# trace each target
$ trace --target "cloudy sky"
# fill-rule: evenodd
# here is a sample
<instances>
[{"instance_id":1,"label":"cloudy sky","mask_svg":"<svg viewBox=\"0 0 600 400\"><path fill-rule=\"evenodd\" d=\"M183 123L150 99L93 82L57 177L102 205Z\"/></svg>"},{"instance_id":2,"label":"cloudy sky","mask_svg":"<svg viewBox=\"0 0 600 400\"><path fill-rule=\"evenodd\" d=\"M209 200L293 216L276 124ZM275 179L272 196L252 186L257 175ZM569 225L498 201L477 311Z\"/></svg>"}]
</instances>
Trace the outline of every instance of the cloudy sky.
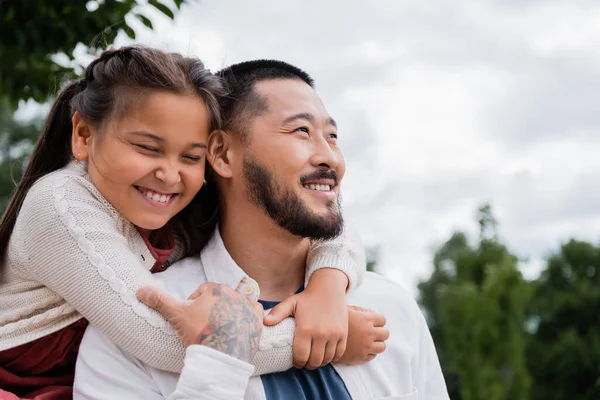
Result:
<instances>
[{"instance_id":1,"label":"cloudy sky","mask_svg":"<svg viewBox=\"0 0 600 400\"><path fill-rule=\"evenodd\" d=\"M346 219L359 228L366 244L380 246L379 270L416 294L415 283L430 273L432 250L457 229L476 232L474 217L477 206L489 201L500 222L500 234L516 253L530 260L522 265L525 276L536 277L545 255L571 236L597 242L600 223L600 77L600 1L549 0L461 0L352 0L252 1L244 0L195 1L185 6L173 22L154 13L155 32L138 25L138 42L200 56L213 71L234 62L259 58L277 58L297 65L311 73L330 113L338 121L341 145L347 158L348 170L343 184Z\"/></svg>"}]
</instances>

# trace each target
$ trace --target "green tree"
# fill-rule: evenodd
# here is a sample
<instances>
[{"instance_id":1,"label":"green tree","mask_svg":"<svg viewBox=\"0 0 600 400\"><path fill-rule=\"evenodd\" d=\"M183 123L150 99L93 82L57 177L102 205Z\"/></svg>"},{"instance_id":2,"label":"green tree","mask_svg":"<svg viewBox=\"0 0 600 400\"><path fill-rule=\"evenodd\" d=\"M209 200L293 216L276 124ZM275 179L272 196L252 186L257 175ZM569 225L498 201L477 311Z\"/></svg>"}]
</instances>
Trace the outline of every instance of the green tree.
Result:
<instances>
[{"instance_id":1,"label":"green tree","mask_svg":"<svg viewBox=\"0 0 600 400\"><path fill-rule=\"evenodd\" d=\"M534 381L532 387L532 400L561 400L565 399L600 400L600 247L586 242L571 240L561 246L560 250L548 258L545 269L536 283L536 290L531 306L530 313L533 327L527 353L527 363Z\"/></svg>"},{"instance_id":2,"label":"green tree","mask_svg":"<svg viewBox=\"0 0 600 400\"><path fill-rule=\"evenodd\" d=\"M16 181L20 179L24 163L31 151L34 143L41 129L43 122L39 119L26 122L18 122L13 119L14 110L6 99L0 98L0 212L5 209Z\"/></svg>"},{"instance_id":3,"label":"green tree","mask_svg":"<svg viewBox=\"0 0 600 400\"><path fill-rule=\"evenodd\" d=\"M488 205L479 209L478 221L480 226L480 234L476 244L470 244L466 235L460 232L454 233L449 240L438 249L434 257L434 269L430 279L419 285L420 297L438 352L452 400L477 400L527 399L530 383L525 363L525 311L531 291L518 269L518 259L499 241L496 231L496 222Z\"/></svg>"},{"instance_id":4,"label":"green tree","mask_svg":"<svg viewBox=\"0 0 600 400\"><path fill-rule=\"evenodd\" d=\"M75 69L71 66L64 66L56 62L56 54L64 54L73 62L73 50L80 43L88 47L93 54L111 45L119 31L125 31L130 38L135 38L135 33L124 18L129 14L135 15L143 24L152 30L152 23L147 17L137 11L138 0L95 0L89 1L55 0L51 1L39 0L0 0L0 93L8 98L14 106L18 100L32 98L39 102L45 102L63 82L75 76ZM170 18L174 18L174 11L159 0L148 0L147 3L159 10ZM174 7L180 8L184 0L173 0Z\"/></svg>"}]
</instances>

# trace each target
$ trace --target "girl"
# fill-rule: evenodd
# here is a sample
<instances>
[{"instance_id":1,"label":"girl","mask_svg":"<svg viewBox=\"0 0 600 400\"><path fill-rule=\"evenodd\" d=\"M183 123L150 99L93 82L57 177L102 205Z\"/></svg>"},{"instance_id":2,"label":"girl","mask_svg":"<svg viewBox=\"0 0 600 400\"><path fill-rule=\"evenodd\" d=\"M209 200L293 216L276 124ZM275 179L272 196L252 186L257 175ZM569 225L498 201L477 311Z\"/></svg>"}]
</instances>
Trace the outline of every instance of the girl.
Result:
<instances>
[{"instance_id":1,"label":"girl","mask_svg":"<svg viewBox=\"0 0 600 400\"><path fill-rule=\"evenodd\" d=\"M3 265L0 281L0 388L28 398L69 398L77 347L88 321L95 325L124 350L154 367L171 371L181 370L184 350L171 327L163 318L136 300L136 288L150 284L160 284L151 275L185 256L197 255L210 237L219 219L213 185L204 186L206 144L210 132L220 127L218 99L225 94L219 79L208 71L199 60L144 47L126 47L105 52L86 69L85 78L68 86L57 98L21 181L0 223L0 259ZM310 286L327 274L340 282L340 297L332 299L332 290L319 290L320 314L335 316L323 330L333 334L327 339L344 350L347 311L339 306L346 288L358 284L364 263L361 245L346 236L324 246L313 246L308 273L327 267L315 274ZM290 351L289 347L263 351L256 356L257 373L275 372L268 362Z\"/></svg>"}]
</instances>

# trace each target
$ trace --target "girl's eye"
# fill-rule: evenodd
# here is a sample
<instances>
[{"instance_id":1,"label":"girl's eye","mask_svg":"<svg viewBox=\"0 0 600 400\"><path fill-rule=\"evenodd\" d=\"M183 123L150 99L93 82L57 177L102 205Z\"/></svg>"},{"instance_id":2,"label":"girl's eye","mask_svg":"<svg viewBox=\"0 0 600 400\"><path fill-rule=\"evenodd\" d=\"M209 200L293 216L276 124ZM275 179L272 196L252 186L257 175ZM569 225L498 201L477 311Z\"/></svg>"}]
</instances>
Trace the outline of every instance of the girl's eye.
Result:
<instances>
[{"instance_id":1,"label":"girl's eye","mask_svg":"<svg viewBox=\"0 0 600 400\"><path fill-rule=\"evenodd\" d=\"M201 161L202 157L196 156L183 156L185 157L182 157L191 162L196 163L200 161Z\"/></svg>"},{"instance_id":2,"label":"girl's eye","mask_svg":"<svg viewBox=\"0 0 600 400\"><path fill-rule=\"evenodd\" d=\"M337 140L338 136L335 132L334 134L330 134L329 137L332 139Z\"/></svg>"},{"instance_id":3,"label":"girl's eye","mask_svg":"<svg viewBox=\"0 0 600 400\"><path fill-rule=\"evenodd\" d=\"M136 146L141 149L151 152L158 153L159 151L158 149L150 146L137 144L134 146Z\"/></svg>"}]
</instances>

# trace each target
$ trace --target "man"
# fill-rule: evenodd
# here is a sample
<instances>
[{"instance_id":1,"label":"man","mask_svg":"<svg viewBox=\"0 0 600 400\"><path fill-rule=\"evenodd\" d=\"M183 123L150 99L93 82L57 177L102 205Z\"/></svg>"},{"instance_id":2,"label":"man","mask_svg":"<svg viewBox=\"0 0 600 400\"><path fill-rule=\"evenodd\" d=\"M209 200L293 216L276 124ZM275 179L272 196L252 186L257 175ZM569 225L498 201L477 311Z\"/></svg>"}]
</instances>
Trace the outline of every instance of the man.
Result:
<instances>
[{"instance_id":1,"label":"man","mask_svg":"<svg viewBox=\"0 0 600 400\"><path fill-rule=\"evenodd\" d=\"M297 369L251 378L252 367L249 363L257 349L261 326L261 310L233 290L241 287L250 300L259 299L266 310L303 288L309 239L332 238L341 232L343 224L339 203L339 188L345 172L345 162L338 146L336 125L313 88L312 79L303 71L282 62L261 60L234 65L220 73L232 88L232 94L223 106L225 130L214 132L209 141L208 156L220 194L221 225L200 257L183 260L160 275L170 292L184 298L205 281L215 282L201 287L193 303L180 302L157 290L148 288L139 292L140 299L170 319L187 347L186 364L180 376L150 368L123 352L93 327L89 329L81 346L75 381L75 398L180 399L314 399L447 399L448 395L432 340L423 317L413 299L399 286L376 274L367 274L362 285L347 296L348 302L385 314L390 335L385 352L369 362L356 366L330 365L310 371Z\"/></svg>"}]
</instances>

